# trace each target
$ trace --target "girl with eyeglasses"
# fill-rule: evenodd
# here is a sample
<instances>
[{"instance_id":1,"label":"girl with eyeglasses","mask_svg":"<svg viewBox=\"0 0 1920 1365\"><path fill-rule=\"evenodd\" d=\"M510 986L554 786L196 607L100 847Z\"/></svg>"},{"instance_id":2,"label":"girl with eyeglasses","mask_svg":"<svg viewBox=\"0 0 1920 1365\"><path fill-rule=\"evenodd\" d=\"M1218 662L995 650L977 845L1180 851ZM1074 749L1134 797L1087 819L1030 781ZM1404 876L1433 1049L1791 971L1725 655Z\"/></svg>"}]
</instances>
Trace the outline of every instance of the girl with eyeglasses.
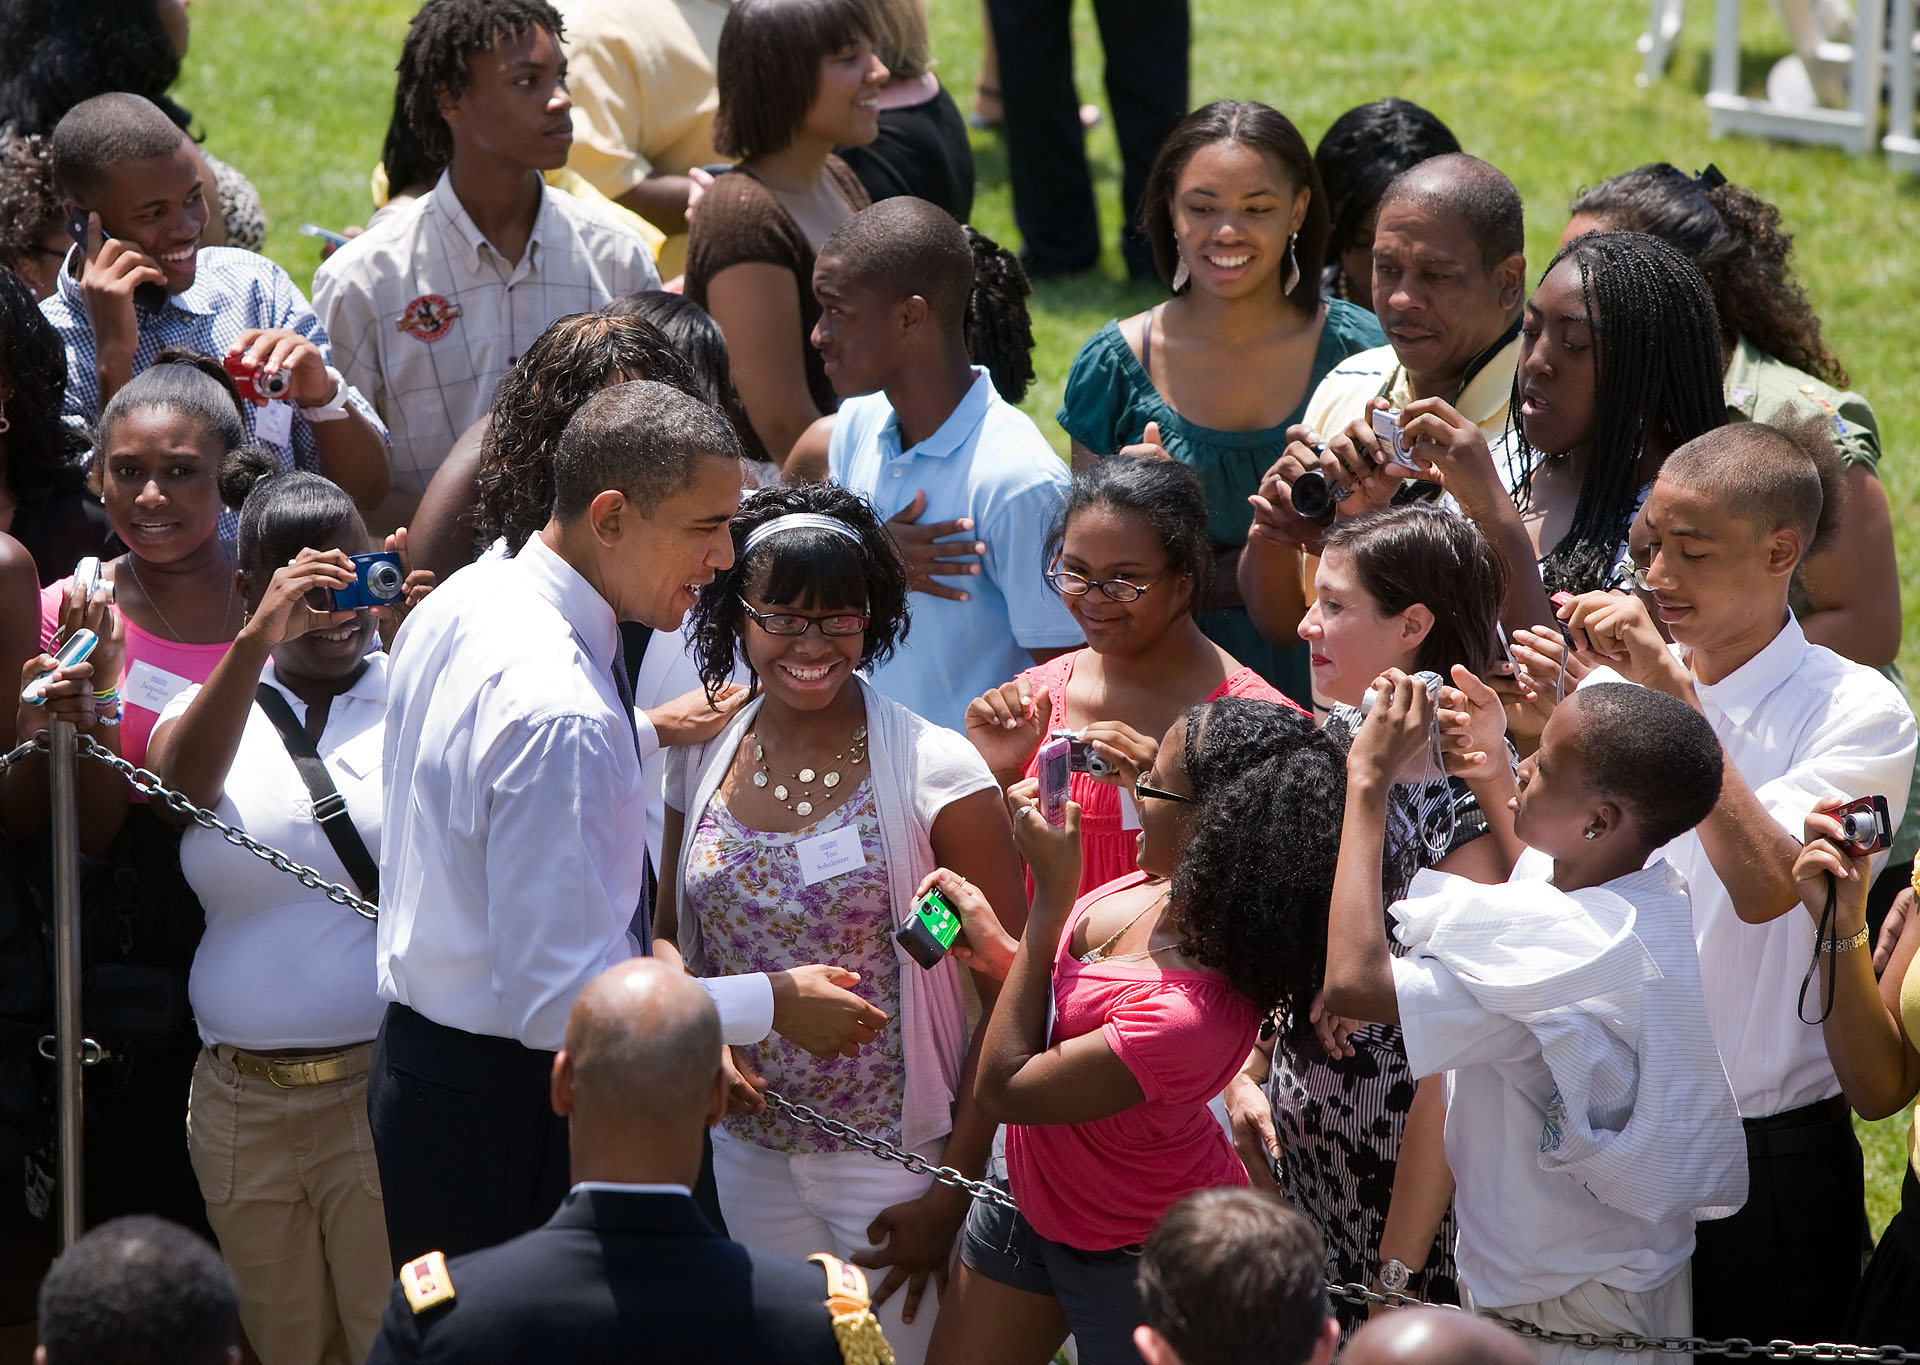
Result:
<instances>
[{"instance_id":1,"label":"girl with eyeglasses","mask_svg":"<svg viewBox=\"0 0 1920 1365\"><path fill-rule=\"evenodd\" d=\"M674 751L667 772L666 865L654 928L700 976L763 971L776 974L776 1029L782 981L804 993L818 982L852 991L867 1003L866 1043L851 1055L821 1054L793 1033L735 1052L734 1108L713 1134L715 1182L730 1235L760 1250L799 1258L823 1250L871 1266L885 1331L900 1362L921 1362L939 1309L927 1279L943 1287L967 1197L772 1111L759 1095L766 1088L975 1178L984 1172L994 1131L971 1100L975 1056L957 962L965 961L989 1010L1024 915L1019 863L998 789L984 762L965 741L877 692L857 674L887 656L908 630L906 570L891 540L863 498L823 482L765 489L745 498L732 524L736 561L703 590L689 626L704 682L716 690L743 660L756 695L711 741ZM1008 919L968 941L927 970L897 942L923 882L938 864L979 886Z\"/></svg>"},{"instance_id":2,"label":"girl with eyeglasses","mask_svg":"<svg viewBox=\"0 0 1920 1365\"><path fill-rule=\"evenodd\" d=\"M1054 730L1075 730L1107 772L1074 772L1069 795L1081 808L1082 893L1136 870L1137 805L1128 794L1137 776L1152 765L1161 733L1190 707L1231 695L1293 707L1291 701L1203 633L1195 618L1205 605L1214 559L1207 533L1207 508L1200 480L1186 465L1164 460L1111 457L1080 470L1046 549L1049 579L1083 632L1088 645L1038 665L969 704L965 732L1004 788L1036 775L1037 751Z\"/></svg>"}]
</instances>

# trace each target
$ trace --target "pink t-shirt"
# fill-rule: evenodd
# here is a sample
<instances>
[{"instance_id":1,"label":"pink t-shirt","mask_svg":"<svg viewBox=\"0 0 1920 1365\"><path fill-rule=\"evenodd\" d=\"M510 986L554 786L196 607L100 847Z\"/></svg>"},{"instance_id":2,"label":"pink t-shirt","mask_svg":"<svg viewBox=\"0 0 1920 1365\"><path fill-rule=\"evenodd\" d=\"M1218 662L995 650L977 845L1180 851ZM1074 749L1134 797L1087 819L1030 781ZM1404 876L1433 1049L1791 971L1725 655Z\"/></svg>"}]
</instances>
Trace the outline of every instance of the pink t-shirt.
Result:
<instances>
[{"instance_id":1,"label":"pink t-shirt","mask_svg":"<svg viewBox=\"0 0 1920 1365\"><path fill-rule=\"evenodd\" d=\"M1138 871L1081 897L1068 918L1055 958L1053 1044L1098 1030L1140 1084L1145 1101L1114 1115L1084 1123L1007 1127L1006 1152L1011 1189L1023 1215L1042 1237L1090 1252L1141 1244L1171 1205L1198 1189L1249 1184L1247 1173L1225 1132L1207 1107L1245 1062L1259 1026L1256 1008L1215 973L1186 969L1162 970L1148 960L1080 964L1069 948L1077 921L1094 902L1146 880Z\"/></svg>"},{"instance_id":2,"label":"pink t-shirt","mask_svg":"<svg viewBox=\"0 0 1920 1365\"><path fill-rule=\"evenodd\" d=\"M149 739L161 712L173 698L191 684L205 683L218 662L231 647L230 643L183 643L167 640L143 630L123 614L125 653L123 676L119 684L122 695L121 755L137 766L144 766ZM44 588L41 595L41 642L44 649L53 641L62 605L72 580L70 575ZM131 792L131 800L142 803L146 798Z\"/></svg>"},{"instance_id":3,"label":"pink t-shirt","mask_svg":"<svg viewBox=\"0 0 1920 1365\"><path fill-rule=\"evenodd\" d=\"M1081 772L1070 775L1070 798L1081 806L1081 836L1083 871L1079 891L1083 894L1137 871L1137 828L1126 828L1119 788ZM1051 709L1048 731L1066 728L1066 693L1075 665L1089 651L1082 647L1022 672L1031 690L1047 687ZM1243 667L1228 676L1205 701L1209 703L1228 696L1272 702L1299 710L1299 706L1274 688L1252 668ZM1037 777L1037 749L1024 771L1027 778Z\"/></svg>"}]
</instances>

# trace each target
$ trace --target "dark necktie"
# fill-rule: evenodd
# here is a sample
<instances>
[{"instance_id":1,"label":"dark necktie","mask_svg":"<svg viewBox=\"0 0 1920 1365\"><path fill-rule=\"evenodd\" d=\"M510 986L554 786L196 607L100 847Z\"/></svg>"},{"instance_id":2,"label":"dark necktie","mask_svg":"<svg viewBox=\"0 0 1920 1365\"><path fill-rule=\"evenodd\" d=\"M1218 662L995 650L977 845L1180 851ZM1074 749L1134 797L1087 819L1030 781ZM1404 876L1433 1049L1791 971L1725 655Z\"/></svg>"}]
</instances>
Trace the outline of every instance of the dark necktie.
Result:
<instances>
[{"instance_id":1,"label":"dark necktie","mask_svg":"<svg viewBox=\"0 0 1920 1365\"><path fill-rule=\"evenodd\" d=\"M650 955L652 938L650 908L654 874L645 840L641 844L643 855L643 875L638 903L629 927L639 943L641 955ZM632 680L627 667L623 640L617 637L612 672L615 688L632 735L637 759L641 756Z\"/></svg>"}]
</instances>

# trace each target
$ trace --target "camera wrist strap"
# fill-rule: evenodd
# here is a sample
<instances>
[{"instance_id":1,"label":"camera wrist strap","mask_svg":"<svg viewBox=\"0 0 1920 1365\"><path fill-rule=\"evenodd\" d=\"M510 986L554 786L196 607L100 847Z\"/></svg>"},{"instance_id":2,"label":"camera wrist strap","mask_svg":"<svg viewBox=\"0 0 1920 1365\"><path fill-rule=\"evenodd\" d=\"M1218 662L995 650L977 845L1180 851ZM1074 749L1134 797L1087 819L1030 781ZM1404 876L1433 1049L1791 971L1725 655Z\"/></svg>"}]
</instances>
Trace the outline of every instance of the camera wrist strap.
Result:
<instances>
[{"instance_id":1,"label":"camera wrist strap","mask_svg":"<svg viewBox=\"0 0 1920 1365\"><path fill-rule=\"evenodd\" d=\"M378 866L350 817L344 797L340 794L317 750L316 744L296 718L284 696L272 686L262 681L256 689L256 702L280 734L295 767L311 797L314 818L364 899L377 904L379 900Z\"/></svg>"}]
</instances>

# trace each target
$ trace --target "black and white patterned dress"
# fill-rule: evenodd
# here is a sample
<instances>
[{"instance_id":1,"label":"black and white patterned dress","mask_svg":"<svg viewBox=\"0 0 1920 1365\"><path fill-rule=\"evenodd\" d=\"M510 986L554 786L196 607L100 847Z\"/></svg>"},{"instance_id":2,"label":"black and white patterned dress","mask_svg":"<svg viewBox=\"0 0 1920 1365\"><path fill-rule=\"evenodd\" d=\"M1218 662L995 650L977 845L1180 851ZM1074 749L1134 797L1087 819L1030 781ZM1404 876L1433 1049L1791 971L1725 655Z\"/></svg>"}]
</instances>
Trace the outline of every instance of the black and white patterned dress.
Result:
<instances>
[{"instance_id":1,"label":"black and white patterned dress","mask_svg":"<svg viewBox=\"0 0 1920 1365\"><path fill-rule=\"evenodd\" d=\"M1330 1061L1314 1039L1292 1045L1284 1033L1276 1040L1268 1091L1280 1153L1278 1175L1286 1196L1317 1224L1326 1244L1326 1275L1336 1282L1370 1283L1378 1274L1377 1250L1386 1219L1403 1130L1415 1091L1398 1026L1373 1023L1351 1037L1354 1057ZM1414 873L1488 832L1486 820L1463 781L1440 779L1393 787L1382 882L1388 904L1402 897ZM1449 1209L1422 1270L1413 1276L1408 1292L1431 1302L1456 1303L1459 1297L1453 1254L1454 1222ZM1352 708L1336 707L1327 728L1349 734L1359 718ZM1364 1319L1342 1303L1334 1304L1344 1330Z\"/></svg>"}]
</instances>

